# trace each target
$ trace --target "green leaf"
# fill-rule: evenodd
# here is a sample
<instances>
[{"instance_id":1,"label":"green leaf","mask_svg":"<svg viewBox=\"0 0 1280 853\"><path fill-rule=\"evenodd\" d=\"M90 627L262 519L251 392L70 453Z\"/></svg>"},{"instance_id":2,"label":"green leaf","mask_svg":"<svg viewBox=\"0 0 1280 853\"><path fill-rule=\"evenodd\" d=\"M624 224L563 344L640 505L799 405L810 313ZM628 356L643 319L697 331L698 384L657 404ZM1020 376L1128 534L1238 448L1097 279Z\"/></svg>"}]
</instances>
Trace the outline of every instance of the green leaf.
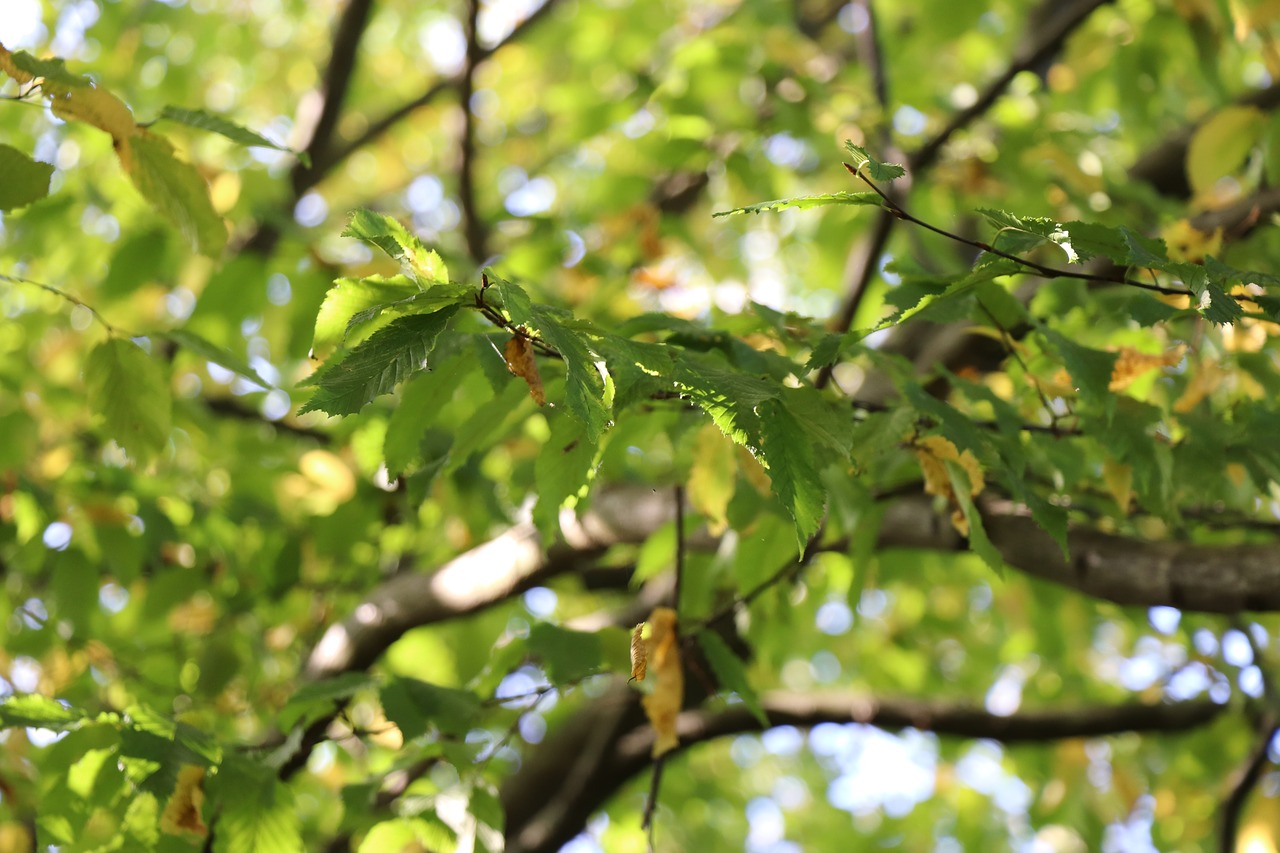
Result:
<instances>
[{"instance_id":1,"label":"green leaf","mask_svg":"<svg viewBox=\"0 0 1280 853\"><path fill-rule=\"evenodd\" d=\"M478 698L466 690L442 687L415 679L397 677L389 680L381 692L381 699L386 716L399 727L407 741L420 736L434 727L447 734L462 735L477 725L481 708Z\"/></svg>"},{"instance_id":2,"label":"green leaf","mask_svg":"<svg viewBox=\"0 0 1280 853\"><path fill-rule=\"evenodd\" d=\"M472 285L457 283L444 283L430 286L411 295L388 303L375 305L357 312L351 316L347 324L345 333L348 339L363 327L380 317L388 319L409 314L429 313L451 305L461 305L472 303L477 289Z\"/></svg>"},{"instance_id":3,"label":"green leaf","mask_svg":"<svg viewBox=\"0 0 1280 853\"><path fill-rule=\"evenodd\" d=\"M570 630L544 622L538 622L531 627L528 642L529 651L541 661L552 684L565 685L600 671L604 665L601 641L595 633Z\"/></svg>"},{"instance_id":4,"label":"green leaf","mask_svg":"<svg viewBox=\"0 0 1280 853\"><path fill-rule=\"evenodd\" d=\"M158 118L171 120L196 129L212 132L239 144L250 147L264 147L286 152L296 153L306 166L310 167L309 158L304 152L293 152L287 147L273 142L257 133L216 114L201 110L194 110L166 105Z\"/></svg>"},{"instance_id":5,"label":"green leaf","mask_svg":"<svg viewBox=\"0 0 1280 853\"><path fill-rule=\"evenodd\" d=\"M760 455L766 464L774 490L795 522L799 550L803 551L809 539L817 530L821 521L826 497L816 461L813 446L803 427L781 402L767 399L759 405L761 434Z\"/></svg>"},{"instance_id":6,"label":"green leaf","mask_svg":"<svg viewBox=\"0 0 1280 853\"><path fill-rule=\"evenodd\" d=\"M347 672L319 681L306 683L296 690L276 716L276 726L286 731L304 720L312 718L316 713L329 711L335 703L349 698L356 693L372 686L376 683L372 676L363 672Z\"/></svg>"},{"instance_id":7,"label":"green leaf","mask_svg":"<svg viewBox=\"0 0 1280 853\"><path fill-rule=\"evenodd\" d=\"M586 337L565 325L546 306L534 306L531 328L544 342L561 354L566 368L566 402L569 413L585 426L587 438L593 443L597 442L609 420L609 409L605 402L605 383L596 362L600 360L592 351Z\"/></svg>"},{"instance_id":8,"label":"green leaf","mask_svg":"<svg viewBox=\"0 0 1280 853\"><path fill-rule=\"evenodd\" d=\"M703 630L697 634L698 642L705 654L717 682L722 690L736 693L753 716L766 728L771 725L757 693L750 685L746 670L741 659L735 655L721 636L710 630Z\"/></svg>"},{"instance_id":9,"label":"green leaf","mask_svg":"<svg viewBox=\"0 0 1280 853\"><path fill-rule=\"evenodd\" d=\"M344 342L352 318L365 310L395 302L420 292L418 287L409 277L399 276L388 278L376 275L364 278L339 278L327 292L316 317L312 346L312 356L318 358L325 358L338 346Z\"/></svg>"},{"instance_id":10,"label":"green leaf","mask_svg":"<svg viewBox=\"0 0 1280 853\"><path fill-rule=\"evenodd\" d=\"M1118 229L1124 241L1125 249L1124 262L1134 266L1148 268L1163 268L1169 261L1166 248L1163 240L1147 237L1138 233L1127 227L1123 226Z\"/></svg>"},{"instance_id":11,"label":"green leaf","mask_svg":"<svg viewBox=\"0 0 1280 853\"><path fill-rule=\"evenodd\" d=\"M354 237L379 248L392 258L406 265L418 281L423 284L443 283L448 281L448 269L435 251L427 249L415 235L392 217L365 209L358 209L352 213L349 225L341 236Z\"/></svg>"},{"instance_id":12,"label":"green leaf","mask_svg":"<svg viewBox=\"0 0 1280 853\"><path fill-rule=\"evenodd\" d=\"M364 837L356 853L384 853L388 851L397 851L418 849L431 850L448 850L457 848L457 834L435 815L434 811L426 811L413 816L381 821L373 826Z\"/></svg>"},{"instance_id":13,"label":"green leaf","mask_svg":"<svg viewBox=\"0 0 1280 853\"><path fill-rule=\"evenodd\" d=\"M467 362L466 355L451 357L431 371L424 372L410 379L403 388L400 401L390 419L383 443L383 453L389 477L395 478L408 471L422 458L421 444L425 429L435 423L442 408L448 403L459 386L473 373L474 365Z\"/></svg>"},{"instance_id":14,"label":"green leaf","mask_svg":"<svg viewBox=\"0 0 1280 853\"><path fill-rule=\"evenodd\" d=\"M1219 281L1203 279L1193 284L1188 283L1198 299L1196 306L1206 319L1217 325L1229 325L1240 319L1244 312L1237 300L1230 296Z\"/></svg>"},{"instance_id":15,"label":"green leaf","mask_svg":"<svg viewBox=\"0 0 1280 853\"><path fill-rule=\"evenodd\" d=\"M291 789L277 780L270 769L233 756L220 766L218 772L207 781L206 790L219 808L213 843L214 853L241 853L248 850L257 853L295 853L306 848L302 839L299 814Z\"/></svg>"},{"instance_id":16,"label":"green leaf","mask_svg":"<svg viewBox=\"0 0 1280 853\"><path fill-rule=\"evenodd\" d=\"M900 165L882 163L876 160L863 148L854 144L851 140L846 140L845 147L853 157L856 170L861 174L865 173L874 181L891 181L904 175L906 169Z\"/></svg>"},{"instance_id":17,"label":"green leaf","mask_svg":"<svg viewBox=\"0 0 1280 853\"><path fill-rule=\"evenodd\" d=\"M1096 403L1104 404L1111 398L1109 386L1117 355L1113 353L1096 350L1080 345L1055 331L1046 329L1044 333L1049 342L1056 349L1083 398Z\"/></svg>"},{"instance_id":18,"label":"green leaf","mask_svg":"<svg viewBox=\"0 0 1280 853\"><path fill-rule=\"evenodd\" d=\"M1068 260L1073 262L1077 259L1066 235L1057 223L1050 219L1037 217L1020 217L998 209L978 209L977 212L999 230L991 241L994 247L1012 254L1022 254L1047 242L1053 242L1063 247L1068 255ZM1052 239L1059 234L1059 240Z\"/></svg>"},{"instance_id":19,"label":"green leaf","mask_svg":"<svg viewBox=\"0 0 1280 853\"><path fill-rule=\"evenodd\" d=\"M86 714L78 709L66 707L53 699L39 694L14 694L5 698L0 704L0 727L34 727L63 731L74 728L86 719Z\"/></svg>"},{"instance_id":20,"label":"green leaf","mask_svg":"<svg viewBox=\"0 0 1280 853\"><path fill-rule=\"evenodd\" d=\"M201 357L258 384L265 390L272 388L272 384L266 380L252 368L247 359L209 341L205 338L187 329L176 329L158 333L157 336L165 338Z\"/></svg>"},{"instance_id":21,"label":"green leaf","mask_svg":"<svg viewBox=\"0 0 1280 853\"><path fill-rule=\"evenodd\" d=\"M327 363L302 384L317 387L317 391L299 412L322 411L332 415L352 414L377 397L393 390L396 385L423 368L439 336L451 319L457 308L449 307L435 313L402 317L375 334L340 361Z\"/></svg>"},{"instance_id":22,"label":"green leaf","mask_svg":"<svg viewBox=\"0 0 1280 853\"><path fill-rule=\"evenodd\" d=\"M37 161L17 149L5 144L0 144L0 211L10 211L47 197L49 190L50 179L54 170L53 165Z\"/></svg>"},{"instance_id":23,"label":"green leaf","mask_svg":"<svg viewBox=\"0 0 1280 853\"><path fill-rule=\"evenodd\" d=\"M968 475L961 466L950 460L945 462L953 492L969 525L969 546L977 554L998 574L1003 576L1005 564L1002 557L986 534L980 513L973 502Z\"/></svg>"},{"instance_id":24,"label":"green leaf","mask_svg":"<svg viewBox=\"0 0 1280 853\"><path fill-rule=\"evenodd\" d=\"M39 59L25 51L20 50L9 54L9 59L15 69L30 77L42 78L47 82L69 87L82 87L91 85L91 81L88 77L70 72L66 69L65 60L59 58ZM0 70L4 70L4 66L0 63Z\"/></svg>"},{"instance_id":25,"label":"green leaf","mask_svg":"<svg viewBox=\"0 0 1280 853\"><path fill-rule=\"evenodd\" d=\"M789 208L802 209L833 205L882 206L882 198L872 191L860 192L839 191L835 192L768 201L747 206L713 213L712 217L720 217L744 214L757 214L784 210Z\"/></svg>"},{"instance_id":26,"label":"green leaf","mask_svg":"<svg viewBox=\"0 0 1280 853\"><path fill-rule=\"evenodd\" d=\"M551 418L551 435L535 460L535 490L538 497L533 512L533 518L541 532L552 542L559 530L559 510L583 491L592 478L597 446L587 435L581 421L567 417Z\"/></svg>"},{"instance_id":27,"label":"green leaf","mask_svg":"<svg viewBox=\"0 0 1280 853\"><path fill-rule=\"evenodd\" d=\"M90 354L84 371L90 406L102 415L107 433L135 460L144 462L163 448L168 440L171 424L172 399L168 384L157 362L137 345L129 341L112 338L97 346Z\"/></svg>"},{"instance_id":28,"label":"green leaf","mask_svg":"<svg viewBox=\"0 0 1280 853\"><path fill-rule=\"evenodd\" d=\"M151 134L140 133L130 136L120 151L120 158L128 175L143 197L159 212L178 228L197 252L214 258L221 253L227 241L227 230L221 218L213 208L205 181L195 168L177 158L171 145L162 138Z\"/></svg>"},{"instance_id":29,"label":"green leaf","mask_svg":"<svg viewBox=\"0 0 1280 853\"><path fill-rule=\"evenodd\" d=\"M1266 128L1266 114L1255 105L1227 105L1195 127L1188 144L1185 164L1187 177L1194 193L1198 195L1210 192L1218 180L1241 170Z\"/></svg>"}]
</instances>

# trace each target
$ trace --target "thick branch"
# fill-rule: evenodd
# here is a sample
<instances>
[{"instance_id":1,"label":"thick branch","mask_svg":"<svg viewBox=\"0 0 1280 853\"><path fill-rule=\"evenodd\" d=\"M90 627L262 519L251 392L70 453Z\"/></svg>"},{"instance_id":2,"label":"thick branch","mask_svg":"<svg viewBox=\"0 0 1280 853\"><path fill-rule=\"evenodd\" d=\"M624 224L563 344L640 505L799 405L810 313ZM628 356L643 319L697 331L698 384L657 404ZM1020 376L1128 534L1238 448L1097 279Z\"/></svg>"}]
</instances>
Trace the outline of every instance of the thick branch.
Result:
<instances>
[{"instance_id":1,"label":"thick branch","mask_svg":"<svg viewBox=\"0 0 1280 853\"><path fill-rule=\"evenodd\" d=\"M1029 518L1007 515L984 518L989 536L1007 562L1027 574L1067 586L1089 596L1122 604L1147 607L1164 605L1197 612L1231 613L1280 610L1280 544L1204 545L1175 542L1152 542L1089 530L1073 530L1068 537L1069 560L1064 557L1052 538Z\"/></svg>"},{"instance_id":2,"label":"thick branch","mask_svg":"<svg viewBox=\"0 0 1280 853\"><path fill-rule=\"evenodd\" d=\"M858 694L815 694L775 693L762 698L771 725L810 727L823 723L864 723L892 730L910 727L955 737L992 739L1008 743L1032 743L1079 737L1096 737L1129 732L1179 732L1205 725L1218 716L1225 707L1206 700L1173 704L1144 705L1139 703L1052 711L1030 711L1002 717L968 704L908 699L879 698ZM563 797L547 797L549 781L578 767L581 753L573 744L596 737L598 720L617 732L619 692L611 691L562 727L564 735L535 749L520 772L510 778L500 793L508 816L507 853L550 853L573 837L590 815L605 804L622 785L649 765L653 731L633 712L638 700L630 696L625 717L637 723L620 735L591 776L591 785L567 803ZM682 749L728 735L757 732L765 727L742 706L719 710L705 708L683 712L677 721ZM606 704L610 712L606 721L601 715Z\"/></svg>"},{"instance_id":3,"label":"thick branch","mask_svg":"<svg viewBox=\"0 0 1280 853\"><path fill-rule=\"evenodd\" d=\"M390 644L412 628L456 618L495 605L554 576L586 567L613 544L641 541L672 517L673 510L668 496L644 487L603 489L594 497L591 509L579 519L565 513L560 523L566 542L547 549L533 524L524 521L439 567L435 572L407 572L394 576L375 589L347 619L330 627L310 655L305 672L315 680L368 667Z\"/></svg>"}]
</instances>

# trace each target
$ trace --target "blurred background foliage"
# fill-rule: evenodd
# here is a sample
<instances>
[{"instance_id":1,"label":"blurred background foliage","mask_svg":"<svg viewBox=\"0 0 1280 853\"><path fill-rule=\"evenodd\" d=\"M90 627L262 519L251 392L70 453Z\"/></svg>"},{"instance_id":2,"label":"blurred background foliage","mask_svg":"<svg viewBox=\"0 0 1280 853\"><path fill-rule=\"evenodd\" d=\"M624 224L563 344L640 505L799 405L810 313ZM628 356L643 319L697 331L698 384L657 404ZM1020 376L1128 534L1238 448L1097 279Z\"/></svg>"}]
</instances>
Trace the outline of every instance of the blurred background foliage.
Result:
<instances>
[{"instance_id":1,"label":"blurred background foliage","mask_svg":"<svg viewBox=\"0 0 1280 853\"><path fill-rule=\"evenodd\" d=\"M567 573L475 612L408 632L375 662L374 673L474 691L476 713L413 738L373 681L344 682L349 704L286 787L264 776L276 732L322 715L295 700L315 644L389 576L434 568L501 533L538 488L537 466L565 415L537 408L492 351L458 351L448 369L471 373L432 413L430 439L455 442L448 462L390 481L382 453L398 409L385 399L351 418L297 417L318 308L335 278L397 273L397 267L341 233L350 210L366 206L403 221L466 282L489 262L547 301L611 329L650 310L725 331L793 358L841 306L875 215L858 207L712 220L711 212L769 199L852 188L839 163L845 138L905 163L1068 15L1089 6L1068 36L1018 73L902 186L913 215L971 237L986 232L975 208L1119 226L1202 245L1214 236L1185 224L1268 190L1280 165L1272 80L1280 71L1276 4L1243 0L1119 0L1113 3L776 0L443 3L275 0L5 0L0 45L66 61L127 102L143 124L171 106L216 112L310 158L242 145L165 120L153 125L202 174L231 241L221 258L202 257L135 191L102 131L58 119L9 80L0 91L2 141L55 167L49 197L0 218L0 567L0 685L144 724L142 707L189 728L163 737L248 756L242 789L277 797L274 824L254 814L257 849L449 850L456 834L494 850L494 796L542 744L608 691L611 675L555 677L561 651L528 656L529 630L625 607L670 570L675 527L608 550L599 566L637 566L635 580ZM970 552L867 542L878 494L918 481L915 457L892 439L853 481L833 485L828 511L853 544L815 557L798 579L756 599L738 623L752 650L748 676L757 692L847 690L971 703L988 714L1209 697L1229 711L1189 732L1010 744L848 723L734 734L672 756L663 776L656 834L659 849L783 851L870 848L1045 851L1218 849L1219 820L1274 711L1272 616L1233 617L1114 605L1007 570L999 577ZM1273 325L1135 324L1129 294L1060 281L1033 297L1033 311L1082 344L1157 353L1188 342L1192 353L1128 393L1167 411L1202 385L1212 404L1189 409L1128 485L1106 437L1031 436L1028 453L1057 479L1045 487L1086 522L1129 535L1227 544L1273 540L1276 491L1244 476L1234 449L1269 434L1277 385ZM22 725L0 734L0 850L200 848L203 835L140 830L171 802L176 776L150 776L109 720L64 735ZM752 461L680 408L636 406L609 431L597 464L599 480L665 487L707 477L732 533L718 551L689 553L683 603L700 618L795 557L795 533ZM122 333L143 335L173 394L172 432L151 464L131 462L85 398L85 364L107 330L86 305ZM573 852L643 850L647 774L625 784L567 845ZM1028 418L1056 364L1028 338L1025 357L961 374L996 389ZM967 270L973 253L933 233L894 230L878 263L908 259L939 274ZM1276 849L1279 750L1263 737L1258 793L1243 822L1250 853ZM1234 267L1273 270L1277 239L1265 210L1260 226L1218 234ZM157 334L187 329L246 362L273 387L265 388ZM897 276L873 275L852 325L874 327ZM626 673L625 645L615 624L586 669ZM856 388L875 363L870 355L837 369L839 387ZM1198 140L1162 169L1153 152L1197 127ZM344 72L332 58L344 35L359 37ZM154 756L156 766L200 763L173 748ZM333 109L332 80L350 82Z\"/></svg>"}]
</instances>

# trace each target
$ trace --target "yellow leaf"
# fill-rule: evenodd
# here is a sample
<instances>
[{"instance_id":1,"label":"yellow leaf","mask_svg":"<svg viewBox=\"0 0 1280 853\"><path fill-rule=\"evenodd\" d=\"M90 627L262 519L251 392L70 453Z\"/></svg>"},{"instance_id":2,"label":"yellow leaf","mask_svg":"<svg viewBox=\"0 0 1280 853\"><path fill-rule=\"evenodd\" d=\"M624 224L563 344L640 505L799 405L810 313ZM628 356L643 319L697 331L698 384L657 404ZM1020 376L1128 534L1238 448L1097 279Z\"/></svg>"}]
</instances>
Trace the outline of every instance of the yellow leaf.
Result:
<instances>
[{"instance_id":1,"label":"yellow leaf","mask_svg":"<svg viewBox=\"0 0 1280 853\"><path fill-rule=\"evenodd\" d=\"M170 834L192 833L201 836L207 835L208 830L202 819L201 810L204 798L202 784L206 771L201 767L194 765L185 765L179 771L177 785L165 808L160 820L161 830Z\"/></svg>"},{"instance_id":2,"label":"yellow leaf","mask_svg":"<svg viewBox=\"0 0 1280 853\"><path fill-rule=\"evenodd\" d=\"M728 528L727 509L735 491L737 469L733 444L713 423L707 423L700 430L695 439L693 460L687 486L690 505L708 519L708 531L713 535L721 535Z\"/></svg>"},{"instance_id":3,"label":"yellow leaf","mask_svg":"<svg viewBox=\"0 0 1280 853\"><path fill-rule=\"evenodd\" d=\"M1252 106L1227 106L1216 113L1195 130L1188 146L1185 166L1190 185L1197 196L1209 195L1218 180L1234 173L1241 167L1259 140L1266 121L1262 111Z\"/></svg>"},{"instance_id":4,"label":"yellow leaf","mask_svg":"<svg viewBox=\"0 0 1280 853\"><path fill-rule=\"evenodd\" d=\"M32 75L18 68L12 58L12 53L0 44L0 70L19 83L27 83L34 79Z\"/></svg>"},{"instance_id":5,"label":"yellow leaf","mask_svg":"<svg viewBox=\"0 0 1280 853\"><path fill-rule=\"evenodd\" d=\"M644 635L646 627L645 623L639 623L632 630L630 643L631 679L637 681L643 681L647 673L647 653Z\"/></svg>"},{"instance_id":6,"label":"yellow leaf","mask_svg":"<svg viewBox=\"0 0 1280 853\"><path fill-rule=\"evenodd\" d=\"M1131 465L1118 462L1109 458L1103 463L1103 478L1108 490L1111 494L1122 511L1128 513L1132 495L1132 486L1133 470Z\"/></svg>"},{"instance_id":7,"label":"yellow leaf","mask_svg":"<svg viewBox=\"0 0 1280 853\"><path fill-rule=\"evenodd\" d=\"M544 405L546 400L545 393L529 338L516 334L504 346L504 356L508 369L511 373L524 379L529 386L531 396L539 406Z\"/></svg>"},{"instance_id":8,"label":"yellow leaf","mask_svg":"<svg viewBox=\"0 0 1280 853\"><path fill-rule=\"evenodd\" d=\"M1182 218L1163 228L1161 234L1166 244L1169 256L1172 260L1196 263L1202 263L1207 255L1219 255L1223 243L1224 233L1222 228L1217 228L1211 233L1207 233L1194 227L1187 218Z\"/></svg>"},{"instance_id":9,"label":"yellow leaf","mask_svg":"<svg viewBox=\"0 0 1280 853\"><path fill-rule=\"evenodd\" d=\"M956 530L966 537L969 533L968 521L958 504L946 462L954 462L964 470L969 480L971 496L978 496L985 487L985 477L975 456L968 450L961 453L951 441L942 436L935 435L918 439L914 443L916 455L921 467L926 493L945 498L953 508L951 520Z\"/></svg>"},{"instance_id":10,"label":"yellow leaf","mask_svg":"<svg viewBox=\"0 0 1280 853\"><path fill-rule=\"evenodd\" d=\"M1131 347L1121 347L1114 366L1108 389L1114 392L1123 390L1143 375L1150 371L1164 367L1174 367L1180 363L1186 350L1185 345L1178 345L1161 354L1148 354L1142 353Z\"/></svg>"},{"instance_id":11,"label":"yellow leaf","mask_svg":"<svg viewBox=\"0 0 1280 853\"><path fill-rule=\"evenodd\" d=\"M52 112L62 119L83 121L110 134L118 147L121 142L136 133L138 129L131 111L123 102L108 91L99 87L80 86L76 87L56 87L50 92L49 99Z\"/></svg>"},{"instance_id":12,"label":"yellow leaf","mask_svg":"<svg viewBox=\"0 0 1280 853\"><path fill-rule=\"evenodd\" d=\"M646 659L655 682L653 691L642 698L642 706L656 734L651 756L656 758L678 746L678 738L676 724L683 702L684 681L677 634L677 614L672 608L656 607L648 619L649 635L644 641Z\"/></svg>"}]
</instances>

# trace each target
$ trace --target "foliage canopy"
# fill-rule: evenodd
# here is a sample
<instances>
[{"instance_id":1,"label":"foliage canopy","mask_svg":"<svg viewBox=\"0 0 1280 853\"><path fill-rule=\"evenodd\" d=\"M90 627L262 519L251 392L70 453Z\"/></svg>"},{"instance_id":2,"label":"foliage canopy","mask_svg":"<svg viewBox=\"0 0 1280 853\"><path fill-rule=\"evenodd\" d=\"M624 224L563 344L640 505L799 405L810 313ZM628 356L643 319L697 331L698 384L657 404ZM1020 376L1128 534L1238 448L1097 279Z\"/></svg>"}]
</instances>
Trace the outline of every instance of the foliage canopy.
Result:
<instances>
[{"instance_id":1,"label":"foliage canopy","mask_svg":"<svg viewBox=\"0 0 1280 853\"><path fill-rule=\"evenodd\" d=\"M8 618L0 622L0 850L433 850L845 850L849 839L908 849L1276 849L1274 645L1280 505L1277 183L1280 15L1271 4L1188 2L827 2L424 4L370 1L223 3L21 2L0 31L0 304L9 323L0 345L0 592Z\"/></svg>"}]
</instances>

